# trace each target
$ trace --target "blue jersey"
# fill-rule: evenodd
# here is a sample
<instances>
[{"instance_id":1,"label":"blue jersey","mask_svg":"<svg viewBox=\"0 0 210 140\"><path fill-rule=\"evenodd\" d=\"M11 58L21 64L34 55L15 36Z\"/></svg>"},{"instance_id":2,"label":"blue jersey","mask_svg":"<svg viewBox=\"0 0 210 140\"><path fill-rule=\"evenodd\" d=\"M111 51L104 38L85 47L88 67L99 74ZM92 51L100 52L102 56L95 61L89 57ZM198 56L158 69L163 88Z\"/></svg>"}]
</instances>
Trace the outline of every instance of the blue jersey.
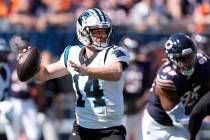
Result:
<instances>
[{"instance_id":1,"label":"blue jersey","mask_svg":"<svg viewBox=\"0 0 210 140\"><path fill-rule=\"evenodd\" d=\"M3 63L0 62L0 101L2 101L6 99L7 97L8 99L9 93L10 79L11 75L11 71L8 65L9 64Z\"/></svg>"},{"instance_id":2,"label":"blue jersey","mask_svg":"<svg viewBox=\"0 0 210 140\"><path fill-rule=\"evenodd\" d=\"M173 92L168 93L171 94L176 94L177 97L179 97L183 104L185 109L185 114L189 115L193 107L202 96L209 91L210 88L208 84L209 80L210 70L210 59L206 56L202 54L197 54L196 62L195 66L195 70L193 74L190 78L188 78L175 71L168 62L164 63L160 68L157 73L156 79L154 80L153 85L150 91L150 95L148 105L148 111L151 116L159 123L163 125L167 125L168 126L173 125L173 123L171 119L161 105L160 100L155 90L155 86L160 85L158 86L164 87L163 88Z\"/></svg>"},{"instance_id":3,"label":"blue jersey","mask_svg":"<svg viewBox=\"0 0 210 140\"><path fill-rule=\"evenodd\" d=\"M14 70L11 75L11 97L22 99L28 99L32 97L31 94L32 87L34 83L34 81L33 80L25 82L22 82L18 79L17 72L18 71Z\"/></svg>"}]
</instances>

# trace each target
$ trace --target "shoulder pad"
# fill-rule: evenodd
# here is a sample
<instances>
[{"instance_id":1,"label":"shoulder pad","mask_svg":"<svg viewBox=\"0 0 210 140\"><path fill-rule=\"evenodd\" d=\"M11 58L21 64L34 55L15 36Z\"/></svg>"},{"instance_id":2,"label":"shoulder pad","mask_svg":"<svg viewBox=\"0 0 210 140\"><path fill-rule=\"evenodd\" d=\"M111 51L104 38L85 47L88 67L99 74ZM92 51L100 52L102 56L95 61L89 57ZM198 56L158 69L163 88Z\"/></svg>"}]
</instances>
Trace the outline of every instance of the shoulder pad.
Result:
<instances>
[{"instance_id":1,"label":"shoulder pad","mask_svg":"<svg viewBox=\"0 0 210 140\"><path fill-rule=\"evenodd\" d=\"M122 48L122 47L115 45L111 48L115 49L120 48Z\"/></svg>"},{"instance_id":2,"label":"shoulder pad","mask_svg":"<svg viewBox=\"0 0 210 140\"><path fill-rule=\"evenodd\" d=\"M67 46L64 51L64 62L66 69L67 67L67 63L69 55L69 51L72 46Z\"/></svg>"},{"instance_id":3,"label":"shoulder pad","mask_svg":"<svg viewBox=\"0 0 210 140\"><path fill-rule=\"evenodd\" d=\"M176 74L177 74L175 70L171 69L171 67L169 66L165 66L167 67L162 67L162 68L158 73L155 81L157 85L158 85L165 89L170 90L176 90L175 83L174 85L173 79Z\"/></svg>"},{"instance_id":4,"label":"shoulder pad","mask_svg":"<svg viewBox=\"0 0 210 140\"><path fill-rule=\"evenodd\" d=\"M80 49L84 47L83 45L78 45L72 46L70 45L66 47L64 51L64 62L66 69L67 67L67 63L70 51L71 48L71 52L75 50L76 51L78 49ZM73 54L74 54L74 53L73 52Z\"/></svg>"},{"instance_id":5,"label":"shoulder pad","mask_svg":"<svg viewBox=\"0 0 210 140\"><path fill-rule=\"evenodd\" d=\"M122 56L126 56L127 54L127 52L125 48L117 46L118 47L113 47L112 54L114 54L117 58Z\"/></svg>"}]
</instances>

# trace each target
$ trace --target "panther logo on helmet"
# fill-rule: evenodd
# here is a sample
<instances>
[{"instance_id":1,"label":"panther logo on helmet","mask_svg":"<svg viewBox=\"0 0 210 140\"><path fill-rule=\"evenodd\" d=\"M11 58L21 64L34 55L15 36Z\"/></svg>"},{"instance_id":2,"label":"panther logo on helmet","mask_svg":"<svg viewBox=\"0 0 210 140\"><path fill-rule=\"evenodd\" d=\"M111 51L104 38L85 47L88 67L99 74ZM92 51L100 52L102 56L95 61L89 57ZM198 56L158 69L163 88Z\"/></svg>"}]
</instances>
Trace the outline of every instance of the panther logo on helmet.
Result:
<instances>
[{"instance_id":1,"label":"panther logo on helmet","mask_svg":"<svg viewBox=\"0 0 210 140\"><path fill-rule=\"evenodd\" d=\"M84 24L88 23L87 22L86 19L87 21L88 17L92 16L91 15L89 12L85 12L79 17L78 21L81 25Z\"/></svg>"}]
</instances>

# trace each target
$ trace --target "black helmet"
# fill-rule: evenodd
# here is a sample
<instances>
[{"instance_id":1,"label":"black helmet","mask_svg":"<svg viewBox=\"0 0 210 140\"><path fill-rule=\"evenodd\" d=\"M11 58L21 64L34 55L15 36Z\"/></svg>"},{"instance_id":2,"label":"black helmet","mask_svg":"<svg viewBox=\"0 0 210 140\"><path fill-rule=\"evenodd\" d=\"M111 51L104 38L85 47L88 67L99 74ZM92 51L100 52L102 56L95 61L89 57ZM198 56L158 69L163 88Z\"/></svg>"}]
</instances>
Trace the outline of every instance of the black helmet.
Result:
<instances>
[{"instance_id":1,"label":"black helmet","mask_svg":"<svg viewBox=\"0 0 210 140\"><path fill-rule=\"evenodd\" d=\"M8 55L10 52L9 46L8 48L6 41L4 40L6 39L1 38L0 39L0 62L7 62Z\"/></svg>"},{"instance_id":2,"label":"black helmet","mask_svg":"<svg viewBox=\"0 0 210 140\"><path fill-rule=\"evenodd\" d=\"M197 49L194 43L190 37L183 33L174 33L176 34L172 34L166 42L165 45L165 51L168 59L172 65L173 68L177 70L182 74L185 76L191 76L194 71L194 66L196 57Z\"/></svg>"}]
</instances>

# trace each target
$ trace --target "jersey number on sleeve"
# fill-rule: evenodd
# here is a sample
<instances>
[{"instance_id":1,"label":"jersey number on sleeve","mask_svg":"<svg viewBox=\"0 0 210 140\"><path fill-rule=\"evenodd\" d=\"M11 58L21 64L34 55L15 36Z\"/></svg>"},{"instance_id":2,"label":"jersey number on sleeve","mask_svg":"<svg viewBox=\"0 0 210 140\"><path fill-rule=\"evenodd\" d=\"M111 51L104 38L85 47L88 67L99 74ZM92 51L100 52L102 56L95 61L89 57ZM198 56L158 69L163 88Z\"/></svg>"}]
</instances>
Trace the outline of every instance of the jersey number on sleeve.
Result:
<instances>
[{"instance_id":1,"label":"jersey number on sleeve","mask_svg":"<svg viewBox=\"0 0 210 140\"><path fill-rule=\"evenodd\" d=\"M86 82L84 90L86 94L86 98L94 98L93 102L94 106L95 107L99 107L107 105L105 104L105 100L103 98L104 94L103 93L103 89L100 89L99 81L100 80L96 79L89 77L87 82ZM74 75L73 78L75 85L77 96L78 94L77 105L79 107L84 107L85 105L85 100L81 99L83 98L83 96L80 91L78 83L79 77L79 75Z\"/></svg>"}]
</instances>

